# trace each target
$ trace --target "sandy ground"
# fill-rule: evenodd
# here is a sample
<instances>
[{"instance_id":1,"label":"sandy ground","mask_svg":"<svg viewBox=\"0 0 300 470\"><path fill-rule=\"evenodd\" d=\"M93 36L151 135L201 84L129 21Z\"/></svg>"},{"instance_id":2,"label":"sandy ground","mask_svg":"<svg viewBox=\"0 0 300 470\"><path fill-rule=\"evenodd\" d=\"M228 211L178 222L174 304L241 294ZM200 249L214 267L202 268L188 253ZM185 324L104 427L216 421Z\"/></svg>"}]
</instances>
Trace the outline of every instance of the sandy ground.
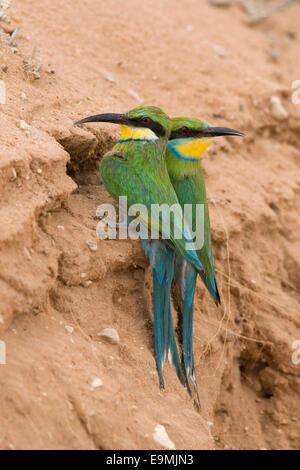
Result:
<instances>
[{"instance_id":1,"label":"sandy ground","mask_svg":"<svg viewBox=\"0 0 300 470\"><path fill-rule=\"evenodd\" d=\"M0 80L5 81L7 101L0 105L0 141L0 340L6 342L6 365L0 365L0 447L4 449L127 449L161 449L152 437L157 424L163 425L177 449L300 449L299 409L300 365L292 363L293 342L300 339L299 299L300 283L299 273L300 105L292 104L292 81L299 79L299 3L251 28L247 23L245 11L237 5L217 9L203 0L96 1L90 0L42 1L12 1L6 16L10 22L0 21ZM113 125L89 125L82 129L72 127L74 120L99 112L123 112L142 103L161 106L170 116L188 115L201 117L213 124L236 128L247 133L244 139L221 138L212 145L203 162L210 205L213 242L222 306L217 309L199 281L195 303L195 356L202 407L199 414L168 364L165 368L166 392L159 391L154 359L149 267L137 241L96 241L94 214L99 203L112 201L99 181L98 166L102 154L112 146L119 132ZM120 337L119 344L108 344L97 335L105 327L116 328ZM288 115L280 121L271 113L271 96L279 97ZM97 242L98 250L92 252L86 244L88 238ZM95 389L91 385L96 377L104 383ZM16 27L19 31L9 45L9 36Z\"/></svg>"}]
</instances>

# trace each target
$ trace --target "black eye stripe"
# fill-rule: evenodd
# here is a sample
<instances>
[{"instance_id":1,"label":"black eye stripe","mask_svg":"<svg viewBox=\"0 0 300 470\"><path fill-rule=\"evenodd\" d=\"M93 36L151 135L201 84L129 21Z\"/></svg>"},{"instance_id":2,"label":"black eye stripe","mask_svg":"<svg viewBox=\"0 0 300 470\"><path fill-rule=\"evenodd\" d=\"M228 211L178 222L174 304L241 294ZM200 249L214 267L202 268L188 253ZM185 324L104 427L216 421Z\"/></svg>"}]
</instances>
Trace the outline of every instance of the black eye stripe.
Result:
<instances>
[{"instance_id":1,"label":"black eye stripe","mask_svg":"<svg viewBox=\"0 0 300 470\"><path fill-rule=\"evenodd\" d=\"M182 134L181 129L183 128L181 128L172 132L169 138L169 140L172 140L180 138L190 138L201 137L202 132L203 131L190 128L188 128L189 131L187 135Z\"/></svg>"},{"instance_id":2,"label":"black eye stripe","mask_svg":"<svg viewBox=\"0 0 300 470\"><path fill-rule=\"evenodd\" d=\"M143 123L142 118L136 118L134 119L129 119L128 122L129 125L132 125L136 127L145 127L151 129L158 137L162 137L166 135L166 131L163 126L156 122L151 120L152 121L148 124Z\"/></svg>"}]
</instances>

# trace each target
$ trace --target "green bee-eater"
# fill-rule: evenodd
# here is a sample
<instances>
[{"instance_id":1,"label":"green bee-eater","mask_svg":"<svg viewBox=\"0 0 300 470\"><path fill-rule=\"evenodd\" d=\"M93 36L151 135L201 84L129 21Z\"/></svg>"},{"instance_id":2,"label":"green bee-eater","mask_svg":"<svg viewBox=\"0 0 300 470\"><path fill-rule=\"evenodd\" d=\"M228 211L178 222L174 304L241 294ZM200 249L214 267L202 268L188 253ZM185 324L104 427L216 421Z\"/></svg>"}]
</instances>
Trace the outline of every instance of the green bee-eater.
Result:
<instances>
[{"instance_id":1,"label":"green bee-eater","mask_svg":"<svg viewBox=\"0 0 300 470\"><path fill-rule=\"evenodd\" d=\"M166 157L167 167L171 181L181 205L189 204L193 205L192 231L196 231L196 224L195 209L197 204L203 204L204 237L202 248L196 251L204 270L199 274L216 304L221 303L217 285L211 241L209 214L205 186L201 164L201 157L209 145L212 138L216 136L243 136L241 132L231 129L219 127L213 127L204 121L190 118L173 118L172 126L167 147ZM191 379L196 395L196 403L200 404L194 366L193 347L193 302L196 284L197 272L189 262L177 253L175 264L175 278L180 290L182 303L181 307L182 317L182 336L183 358L188 390L191 392L189 381Z\"/></svg>"},{"instance_id":2,"label":"green bee-eater","mask_svg":"<svg viewBox=\"0 0 300 470\"><path fill-rule=\"evenodd\" d=\"M154 333L156 363L161 387L164 387L162 372L164 359L168 357L182 383L186 384L179 357L175 337L171 310L170 297L171 284L174 272L174 250L190 263L200 274L203 269L193 245L192 236L189 230L182 227L182 221L175 210L169 228L170 232L166 231L163 222L164 216L158 220L151 218L151 206L157 204L166 204L170 207L177 204L180 208L179 202L169 177L166 165L165 156L166 148L171 129L170 120L166 114L158 108L152 107L138 107L124 114L103 114L91 116L76 123L80 124L90 122L109 122L119 124L121 128L121 138L110 152L103 157L100 164L100 170L101 178L108 192L116 199L122 196L127 196L128 205L141 204L147 208L148 215L140 213L140 220L148 229L153 224L161 237L167 240L141 240L144 250L149 257L153 275ZM181 236L177 238L174 233L180 231ZM189 249L186 248L189 243Z\"/></svg>"}]
</instances>

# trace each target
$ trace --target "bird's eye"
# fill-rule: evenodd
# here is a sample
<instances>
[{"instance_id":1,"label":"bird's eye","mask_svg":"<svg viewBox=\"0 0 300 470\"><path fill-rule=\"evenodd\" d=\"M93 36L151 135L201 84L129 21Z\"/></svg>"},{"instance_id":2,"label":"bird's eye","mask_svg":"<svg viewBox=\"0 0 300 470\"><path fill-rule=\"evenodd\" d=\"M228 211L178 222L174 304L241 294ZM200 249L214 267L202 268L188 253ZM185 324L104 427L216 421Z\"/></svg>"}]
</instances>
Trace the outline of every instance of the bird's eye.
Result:
<instances>
[{"instance_id":1,"label":"bird's eye","mask_svg":"<svg viewBox=\"0 0 300 470\"><path fill-rule=\"evenodd\" d=\"M180 129L180 133L185 136L189 135L190 131L191 130L187 127L185 126Z\"/></svg>"},{"instance_id":2,"label":"bird's eye","mask_svg":"<svg viewBox=\"0 0 300 470\"><path fill-rule=\"evenodd\" d=\"M151 119L148 117L143 117L141 120L141 122L145 125L149 125L151 123Z\"/></svg>"}]
</instances>

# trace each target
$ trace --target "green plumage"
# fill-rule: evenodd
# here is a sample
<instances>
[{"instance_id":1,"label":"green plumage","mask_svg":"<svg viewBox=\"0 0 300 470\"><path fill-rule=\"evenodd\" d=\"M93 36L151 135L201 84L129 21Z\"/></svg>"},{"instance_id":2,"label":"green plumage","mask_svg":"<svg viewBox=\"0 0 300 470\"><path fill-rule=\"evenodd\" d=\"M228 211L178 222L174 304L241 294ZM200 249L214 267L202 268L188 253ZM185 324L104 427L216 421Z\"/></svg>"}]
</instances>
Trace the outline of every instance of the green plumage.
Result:
<instances>
[{"instance_id":1,"label":"green plumage","mask_svg":"<svg viewBox=\"0 0 300 470\"><path fill-rule=\"evenodd\" d=\"M179 207L179 202L170 180L165 161L165 153L166 141L160 140L154 143L132 141L119 143L115 145L113 150L103 157L100 164L100 170L101 178L108 192L116 199L120 196L127 196L128 206L135 204L143 204L148 210L148 214L150 218L152 204L167 204L169 207L176 203ZM179 220L171 214L170 235L169 240L176 250L181 253L184 258L195 266L198 271L203 271L195 250L186 250L186 244L191 242L191 239L184 234L183 229ZM161 219L158 227L160 234L167 237ZM175 226L182 232L182 238L175 238Z\"/></svg>"},{"instance_id":2,"label":"green plumage","mask_svg":"<svg viewBox=\"0 0 300 470\"><path fill-rule=\"evenodd\" d=\"M203 219L199 222L203 224L203 246L197 250L197 255L204 270L199 273L205 285L216 304L220 304L220 299L217 284L212 251L209 214L205 185L201 163L201 156L208 146L212 137L224 135L243 135L241 132L226 128L210 126L207 122L198 119L184 118L174 118L172 122L172 126L166 153L167 168L178 199L182 207L187 204L192 205L193 209L191 228L194 233L198 231L196 213L196 206L200 203L203 207ZM176 254L175 269L175 279L180 291L181 301L182 327L182 351L188 391L194 396L195 403L200 407L200 403L194 365L193 344L193 303L196 286L197 273L191 264L178 254ZM191 384L194 390L193 394Z\"/></svg>"},{"instance_id":3,"label":"green plumage","mask_svg":"<svg viewBox=\"0 0 300 470\"><path fill-rule=\"evenodd\" d=\"M121 138L111 151L104 156L100 164L100 175L106 189L117 201L120 196L126 196L128 207L139 204L144 206L148 212L140 214L139 221L148 230L154 227L159 240L141 239L143 249L151 264L154 288L153 293L155 354L160 386L164 386L162 371L164 361L167 357L175 369L178 377L191 393L190 379L197 395L195 401L199 405L199 399L194 364L192 339L193 335L193 302L198 272L216 303L220 301L216 280L211 245L209 217L203 174L197 152L203 153L210 137L220 135L243 135L231 129L213 128L203 121L185 118L176 118L171 121L163 111L154 107L138 107L124 114L103 114L91 116L83 119L75 124L91 122L110 122L120 124L122 129ZM183 358L186 377L183 373L177 349L172 317L170 293L172 280L174 275L174 266L176 280L180 288L182 302ZM197 230L195 216L189 228L184 225L181 210L185 204L204 204L204 245L197 251L192 241L192 232ZM168 215L161 212L158 218L152 216L153 205L173 208ZM186 142L182 136L186 137L186 130L190 136ZM182 149L190 153L189 157ZM169 220L169 224L163 224Z\"/></svg>"},{"instance_id":4,"label":"green plumage","mask_svg":"<svg viewBox=\"0 0 300 470\"><path fill-rule=\"evenodd\" d=\"M205 275L201 276L203 281L216 303L219 303L220 299L217 287L212 248L210 227L209 210L207 202L206 191L201 163L199 162L197 172L189 176L186 176L182 179L175 178L171 177L171 181L181 205L188 204L203 204L204 208L204 242L203 247L199 250L196 251L204 270ZM196 221L194 216L192 230L196 231Z\"/></svg>"},{"instance_id":5,"label":"green plumage","mask_svg":"<svg viewBox=\"0 0 300 470\"><path fill-rule=\"evenodd\" d=\"M203 204L204 208L204 241L203 246L197 253L205 274L200 276L210 293L216 303L220 302L219 292L218 292L212 251L210 225L209 210L207 202L205 183L200 158L194 162L182 160L175 155L170 144L167 148L166 158L167 166L171 181L179 201L183 208L185 203L194 205L199 204ZM182 118L177 118L172 120L172 131L176 130L185 126L194 130L206 128L209 125L204 121L196 119ZM192 230L196 231L195 207L193 207L193 219Z\"/></svg>"}]
</instances>

